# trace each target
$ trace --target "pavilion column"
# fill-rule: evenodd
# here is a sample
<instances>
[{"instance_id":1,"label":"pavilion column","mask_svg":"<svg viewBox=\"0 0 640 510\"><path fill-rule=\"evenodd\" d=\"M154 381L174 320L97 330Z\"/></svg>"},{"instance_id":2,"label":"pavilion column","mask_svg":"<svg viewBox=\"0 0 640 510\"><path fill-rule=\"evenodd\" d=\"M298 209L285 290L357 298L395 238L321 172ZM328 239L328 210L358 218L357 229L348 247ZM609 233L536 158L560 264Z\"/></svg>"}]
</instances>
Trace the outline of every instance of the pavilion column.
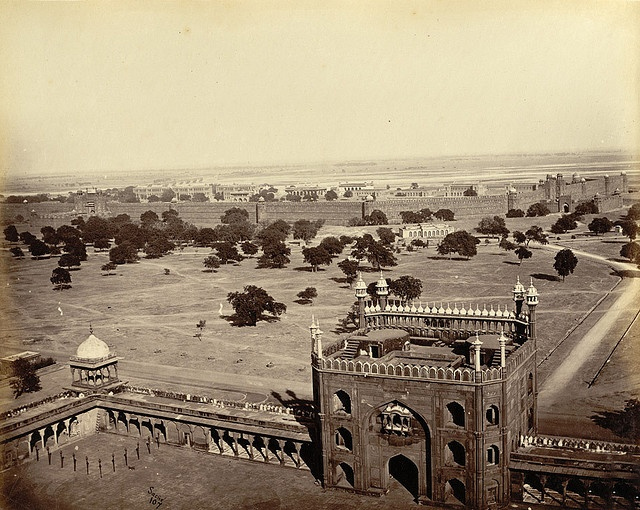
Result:
<instances>
[{"instance_id":1,"label":"pavilion column","mask_svg":"<svg viewBox=\"0 0 640 510\"><path fill-rule=\"evenodd\" d=\"M235 457L238 457L239 453L239 450L237 438L237 434L235 431L230 433L233 440L233 445L232 449Z\"/></svg>"},{"instance_id":2,"label":"pavilion column","mask_svg":"<svg viewBox=\"0 0 640 510\"><path fill-rule=\"evenodd\" d=\"M46 447L44 437L44 435L45 429L39 429L38 432L40 436L40 440L42 447L43 451Z\"/></svg>"},{"instance_id":3,"label":"pavilion column","mask_svg":"<svg viewBox=\"0 0 640 510\"><path fill-rule=\"evenodd\" d=\"M253 442L255 439L255 435L250 435L248 436L249 440L249 458L252 460L254 460L254 455Z\"/></svg>"},{"instance_id":4,"label":"pavilion column","mask_svg":"<svg viewBox=\"0 0 640 510\"><path fill-rule=\"evenodd\" d=\"M562 481L562 505L565 506L566 502L567 491L568 479L566 479Z\"/></svg>"},{"instance_id":5,"label":"pavilion column","mask_svg":"<svg viewBox=\"0 0 640 510\"><path fill-rule=\"evenodd\" d=\"M265 445L265 449L264 454L265 462L268 463L270 462L269 457L269 438L266 438L266 441L263 437L263 444Z\"/></svg>"},{"instance_id":6,"label":"pavilion column","mask_svg":"<svg viewBox=\"0 0 640 510\"><path fill-rule=\"evenodd\" d=\"M280 465L283 466L285 465L285 456L281 440L280 439L276 439L276 442L279 448L280 454L279 452L279 457Z\"/></svg>"},{"instance_id":7,"label":"pavilion column","mask_svg":"<svg viewBox=\"0 0 640 510\"><path fill-rule=\"evenodd\" d=\"M296 450L296 467L299 468L300 468L301 464L301 459L300 455L301 443L297 442L295 442L293 443Z\"/></svg>"}]
</instances>

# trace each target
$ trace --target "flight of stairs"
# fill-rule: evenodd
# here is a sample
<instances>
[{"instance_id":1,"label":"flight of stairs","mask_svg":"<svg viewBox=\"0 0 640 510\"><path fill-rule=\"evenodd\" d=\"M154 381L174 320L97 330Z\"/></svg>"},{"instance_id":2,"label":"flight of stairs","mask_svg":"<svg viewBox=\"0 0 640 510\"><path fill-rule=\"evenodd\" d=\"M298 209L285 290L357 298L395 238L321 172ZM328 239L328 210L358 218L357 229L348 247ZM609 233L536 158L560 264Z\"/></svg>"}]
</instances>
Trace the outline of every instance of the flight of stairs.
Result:
<instances>
[{"instance_id":1,"label":"flight of stairs","mask_svg":"<svg viewBox=\"0 0 640 510\"><path fill-rule=\"evenodd\" d=\"M347 344L340 358L347 359L353 359L357 355L360 341L358 340L351 339L347 341Z\"/></svg>"}]
</instances>

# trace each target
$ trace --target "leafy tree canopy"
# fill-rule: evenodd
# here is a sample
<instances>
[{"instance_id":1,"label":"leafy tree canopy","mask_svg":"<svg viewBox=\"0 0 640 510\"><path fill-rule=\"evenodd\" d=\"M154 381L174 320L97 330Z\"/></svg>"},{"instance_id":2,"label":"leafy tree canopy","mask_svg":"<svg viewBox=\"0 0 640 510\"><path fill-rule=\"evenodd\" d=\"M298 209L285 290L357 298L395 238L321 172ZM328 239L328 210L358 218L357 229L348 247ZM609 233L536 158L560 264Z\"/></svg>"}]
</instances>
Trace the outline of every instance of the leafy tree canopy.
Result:
<instances>
[{"instance_id":1,"label":"leafy tree canopy","mask_svg":"<svg viewBox=\"0 0 640 510\"><path fill-rule=\"evenodd\" d=\"M548 244L547 235L543 231L542 227L534 225L528 229L525 233L527 247L531 241L537 242L543 245Z\"/></svg>"},{"instance_id":2,"label":"leafy tree canopy","mask_svg":"<svg viewBox=\"0 0 640 510\"><path fill-rule=\"evenodd\" d=\"M640 264L640 245L636 242L630 242L623 245L620 251L620 255L625 258L629 259L631 262L635 262Z\"/></svg>"},{"instance_id":3,"label":"leafy tree canopy","mask_svg":"<svg viewBox=\"0 0 640 510\"><path fill-rule=\"evenodd\" d=\"M7 226L4 230L5 239L10 242L18 242L20 238L17 229L15 225L12 224Z\"/></svg>"},{"instance_id":4,"label":"leafy tree canopy","mask_svg":"<svg viewBox=\"0 0 640 510\"><path fill-rule=\"evenodd\" d=\"M545 216L551 213L548 208L545 204L541 203L536 203L531 205L530 205L526 212L526 216L529 217Z\"/></svg>"},{"instance_id":5,"label":"leafy tree canopy","mask_svg":"<svg viewBox=\"0 0 640 510\"><path fill-rule=\"evenodd\" d=\"M508 218L514 218L523 217L525 216L525 212L520 209L510 209L506 214L507 219Z\"/></svg>"},{"instance_id":6,"label":"leafy tree canopy","mask_svg":"<svg viewBox=\"0 0 640 510\"><path fill-rule=\"evenodd\" d=\"M433 216L442 221L454 221L454 212L449 209L440 209L434 213Z\"/></svg>"},{"instance_id":7,"label":"leafy tree canopy","mask_svg":"<svg viewBox=\"0 0 640 510\"><path fill-rule=\"evenodd\" d=\"M249 212L244 209L236 207L232 207L224 212L220 219L222 223L231 224L241 222L245 222L249 220Z\"/></svg>"},{"instance_id":8,"label":"leafy tree canopy","mask_svg":"<svg viewBox=\"0 0 640 510\"><path fill-rule=\"evenodd\" d=\"M110 261L115 263L119 265L129 263L134 263L139 260L138 251L137 247L128 241L124 241L124 242L110 249L109 253L109 257Z\"/></svg>"},{"instance_id":9,"label":"leafy tree canopy","mask_svg":"<svg viewBox=\"0 0 640 510\"><path fill-rule=\"evenodd\" d=\"M478 227L476 227L476 231L482 234L493 236L505 236L509 234L509 229L506 227L505 220L499 216L495 216L491 217L485 217L480 220Z\"/></svg>"},{"instance_id":10,"label":"leafy tree canopy","mask_svg":"<svg viewBox=\"0 0 640 510\"><path fill-rule=\"evenodd\" d=\"M231 319L232 323L236 326L256 326L258 321L275 319L286 311L286 305L277 301L262 288L252 285L244 286L244 292L230 292L227 297L227 301L231 304L235 312ZM265 313L271 315L271 318L265 316Z\"/></svg>"},{"instance_id":11,"label":"leafy tree canopy","mask_svg":"<svg viewBox=\"0 0 640 510\"><path fill-rule=\"evenodd\" d=\"M570 249L563 249L556 254L554 259L555 261L553 266L556 271L562 278L564 282L566 276L573 273L574 270L577 265L578 259Z\"/></svg>"},{"instance_id":12,"label":"leafy tree canopy","mask_svg":"<svg viewBox=\"0 0 640 510\"><path fill-rule=\"evenodd\" d=\"M387 246L391 245L395 241L396 235L391 228L385 227L379 227L376 232L381 242Z\"/></svg>"},{"instance_id":13,"label":"leafy tree canopy","mask_svg":"<svg viewBox=\"0 0 640 510\"><path fill-rule=\"evenodd\" d=\"M613 223L606 217L602 217L598 218L594 218L588 225L588 229L593 232L597 235L599 234L603 234L610 231L613 227Z\"/></svg>"},{"instance_id":14,"label":"leafy tree canopy","mask_svg":"<svg viewBox=\"0 0 640 510\"><path fill-rule=\"evenodd\" d=\"M68 253L61 256L58 260L58 265L61 267L65 267L68 269L73 266L80 266L81 264L80 258L76 255Z\"/></svg>"},{"instance_id":15,"label":"leafy tree canopy","mask_svg":"<svg viewBox=\"0 0 640 510\"><path fill-rule=\"evenodd\" d=\"M316 272L319 265L330 265L333 260L331 254L327 250L320 246L316 247L304 248L302 252L305 262L309 263L312 267L313 272Z\"/></svg>"},{"instance_id":16,"label":"leafy tree canopy","mask_svg":"<svg viewBox=\"0 0 640 510\"><path fill-rule=\"evenodd\" d=\"M45 255L50 253L50 247L45 243L39 239L35 239L29 246L29 250L32 256L36 258L39 258Z\"/></svg>"},{"instance_id":17,"label":"leafy tree canopy","mask_svg":"<svg viewBox=\"0 0 640 510\"><path fill-rule=\"evenodd\" d=\"M56 267L58 268L53 269L52 274L50 280L52 284L57 286L57 290L61 290L68 287L71 282L71 276L68 270L61 267Z\"/></svg>"},{"instance_id":18,"label":"leafy tree canopy","mask_svg":"<svg viewBox=\"0 0 640 510\"><path fill-rule=\"evenodd\" d=\"M460 230L447 235L440 243L437 248L438 253L442 255L456 253L468 259L477 254L477 250L476 245L479 244L479 240L474 236L463 230Z\"/></svg>"},{"instance_id":19,"label":"leafy tree canopy","mask_svg":"<svg viewBox=\"0 0 640 510\"><path fill-rule=\"evenodd\" d=\"M356 261L346 259L336 264L345 275L346 282L351 286L357 277L357 275L359 268L359 263Z\"/></svg>"},{"instance_id":20,"label":"leafy tree canopy","mask_svg":"<svg viewBox=\"0 0 640 510\"><path fill-rule=\"evenodd\" d=\"M208 256L204 259L203 264L206 268L211 270L216 269L220 267L220 260L217 256L213 255L209 255L211 256Z\"/></svg>"},{"instance_id":21,"label":"leafy tree canopy","mask_svg":"<svg viewBox=\"0 0 640 510\"><path fill-rule=\"evenodd\" d=\"M10 384L14 394L14 398L17 398L25 393L36 392L41 389L40 379L36 372L36 367L28 360L20 358L12 363L13 378Z\"/></svg>"},{"instance_id":22,"label":"leafy tree canopy","mask_svg":"<svg viewBox=\"0 0 640 510\"><path fill-rule=\"evenodd\" d=\"M572 215L562 215L551 227L551 232L555 234L565 233L570 230L573 230L577 228L577 223Z\"/></svg>"},{"instance_id":23,"label":"leafy tree canopy","mask_svg":"<svg viewBox=\"0 0 640 510\"><path fill-rule=\"evenodd\" d=\"M301 219L294 222L293 227L293 239L300 239L306 242L316 237L317 233L319 229L323 224L319 222L312 222L305 219Z\"/></svg>"},{"instance_id":24,"label":"leafy tree canopy","mask_svg":"<svg viewBox=\"0 0 640 510\"><path fill-rule=\"evenodd\" d=\"M404 275L390 282L389 289L392 293L403 301L412 301L420 297L422 290L422 281L419 279L408 275Z\"/></svg>"}]
</instances>

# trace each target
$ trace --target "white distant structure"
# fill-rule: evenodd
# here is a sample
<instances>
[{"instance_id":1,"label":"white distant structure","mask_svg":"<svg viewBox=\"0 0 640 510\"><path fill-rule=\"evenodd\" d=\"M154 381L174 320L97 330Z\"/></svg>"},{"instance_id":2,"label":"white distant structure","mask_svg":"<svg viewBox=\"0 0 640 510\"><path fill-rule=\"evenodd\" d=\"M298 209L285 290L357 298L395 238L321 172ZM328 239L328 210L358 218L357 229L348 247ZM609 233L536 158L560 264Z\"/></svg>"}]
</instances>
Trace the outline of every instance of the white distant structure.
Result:
<instances>
[{"instance_id":1,"label":"white distant structure","mask_svg":"<svg viewBox=\"0 0 640 510\"><path fill-rule=\"evenodd\" d=\"M400 227L398 235L406 244L406 240L411 241L415 239L420 239L424 241L432 240L436 241L440 241L449 234L455 232L455 227L447 224L423 223L417 224L407 224Z\"/></svg>"}]
</instances>

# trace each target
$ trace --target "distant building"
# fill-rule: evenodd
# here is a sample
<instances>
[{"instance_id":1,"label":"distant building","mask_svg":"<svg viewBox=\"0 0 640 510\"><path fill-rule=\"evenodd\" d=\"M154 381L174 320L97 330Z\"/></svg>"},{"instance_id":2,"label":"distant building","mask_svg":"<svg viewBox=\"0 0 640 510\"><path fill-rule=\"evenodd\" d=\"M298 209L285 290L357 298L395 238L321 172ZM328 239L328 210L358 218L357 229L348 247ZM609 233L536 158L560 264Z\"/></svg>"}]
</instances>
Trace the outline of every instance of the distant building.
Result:
<instances>
[{"instance_id":1,"label":"distant building","mask_svg":"<svg viewBox=\"0 0 640 510\"><path fill-rule=\"evenodd\" d=\"M212 184L212 191L214 195L221 195L223 201L244 202L248 202L252 197L260 192L260 187L253 184Z\"/></svg>"},{"instance_id":2,"label":"distant building","mask_svg":"<svg viewBox=\"0 0 640 510\"><path fill-rule=\"evenodd\" d=\"M437 194L440 196L449 197L460 197L467 196L464 194L470 190L474 192L479 196L483 196L487 194L487 187L483 184L479 182L473 183L465 183L457 184L455 183L447 185L439 190Z\"/></svg>"},{"instance_id":3,"label":"distant building","mask_svg":"<svg viewBox=\"0 0 640 510\"><path fill-rule=\"evenodd\" d=\"M378 190L374 189L373 181L355 181L351 182L339 182L337 189L337 193L340 197L344 197L345 193L351 192L352 197L361 198L365 198L370 195L375 197Z\"/></svg>"},{"instance_id":4,"label":"distant building","mask_svg":"<svg viewBox=\"0 0 640 510\"><path fill-rule=\"evenodd\" d=\"M400 227L398 235L405 243L416 239L440 241L449 234L455 232L455 227L445 224L421 223L419 224L408 224Z\"/></svg>"},{"instance_id":5,"label":"distant building","mask_svg":"<svg viewBox=\"0 0 640 510\"><path fill-rule=\"evenodd\" d=\"M313 199L323 198L327 191L329 191L329 188L321 186L309 184L300 184L296 185L292 185L285 187L284 191L287 195L298 196L302 198Z\"/></svg>"},{"instance_id":6,"label":"distant building","mask_svg":"<svg viewBox=\"0 0 640 510\"><path fill-rule=\"evenodd\" d=\"M146 186L138 186L133 189L133 191L137 198L141 201L147 201L151 196L155 196L159 198L167 191L170 189L168 186L164 185L151 184Z\"/></svg>"},{"instance_id":7,"label":"distant building","mask_svg":"<svg viewBox=\"0 0 640 510\"><path fill-rule=\"evenodd\" d=\"M188 181L172 184L170 187L178 199L179 200L183 197L187 197L193 198L194 194L201 193L210 200L214 197L213 186L199 181Z\"/></svg>"}]
</instances>

